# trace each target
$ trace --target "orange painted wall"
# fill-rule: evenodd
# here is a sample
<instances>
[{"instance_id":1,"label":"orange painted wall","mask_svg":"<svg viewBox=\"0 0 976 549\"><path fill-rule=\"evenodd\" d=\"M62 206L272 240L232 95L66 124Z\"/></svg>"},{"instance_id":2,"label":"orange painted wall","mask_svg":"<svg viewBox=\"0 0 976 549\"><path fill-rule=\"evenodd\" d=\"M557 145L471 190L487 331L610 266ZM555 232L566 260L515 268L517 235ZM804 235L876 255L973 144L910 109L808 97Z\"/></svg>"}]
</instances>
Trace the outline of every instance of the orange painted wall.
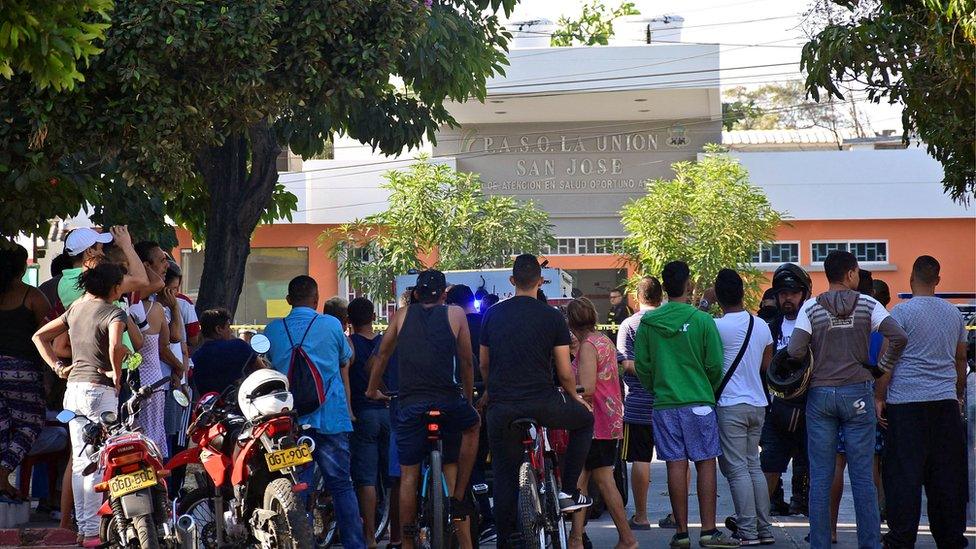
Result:
<instances>
[{"instance_id":1,"label":"orange painted wall","mask_svg":"<svg viewBox=\"0 0 976 549\"><path fill-rule=\"evenodd\" d=\"M262 225L257 228L251 242L251 248L272 247L308 247L308 274L318 281L320 296L323 300L338 294L339 289L336 262L328 257L328 245L320 247L317 240L322 231L336 227L332 225L310 224L281 224L277 225ZM188 231L178 230L179 248L191 248L191 241ZM179 252L173 254L175 258L180 258Z\"/></svg>"},{"instance_id":2,"label":"orange painted wall","mask_svg":"<svg viewBox=\"0 0 976 549\"><path fill-rule=\"evenodd\" d=\"M867 265L874 278L883 280L890 286L894 304L899 300L894 295L904 292L910 292L909 279L913 262L920 255L931 255L941 263L941 280L939 291L971 292L976 291L976 218L943 219L812 221L794 221L780 228L777 240L799 240L801 264L805 267L811 263L811 240L888 240L888 263L897 270L887 271ZM814 293L824 291L828 285L824 273L813 271Z\"/></svg>"},{"instance_id":3,"label":"orange painted wall","mask_svg":"<svg viewBox=\"0 0 976 549\"><path fill-rule=\"evenodd\" d=\"M777 235L777 240L800 241L801 264L811 271L815 292L824 291L827 287L825 276L815 268L809 268L812 240L888 240L889 264L896 270L883 270L869 266L875 278L883 280L889 284L895 302L897 293L910 291L909 279L912 263L918 255L927 254L936 257L942 265L942 281L938 290L969 292L976 291L976 218L964 219L861 220L837 221L793 221L781 227ZM339 289L336 262L328 258L327 247L319 247L317 237L333 225L282 224L258 227L252 242L252 247L289 247L306 246L309 251L309 274L318 281L322 297L336 295ZM593 256L549 256L550 267L568 269L605 269L626 267L618 257L605 255ZM186 231L178 231L181 248L190 247L190 239Z\"/></svg>"}]
</instances>

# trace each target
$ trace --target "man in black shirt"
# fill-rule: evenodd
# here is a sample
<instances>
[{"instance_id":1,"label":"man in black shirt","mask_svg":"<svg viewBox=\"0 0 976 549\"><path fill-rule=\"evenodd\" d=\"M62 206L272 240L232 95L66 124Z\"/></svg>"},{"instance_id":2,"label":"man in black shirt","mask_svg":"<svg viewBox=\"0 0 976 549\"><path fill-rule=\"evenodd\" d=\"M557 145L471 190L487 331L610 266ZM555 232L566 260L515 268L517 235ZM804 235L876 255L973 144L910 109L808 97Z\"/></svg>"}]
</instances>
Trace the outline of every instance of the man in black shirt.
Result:
<instances>
[{"instance_id":1,"label":"man in black shirt","mask_svg":"<svg viewBox=\"0 0 976 549\"><path fill-rule=\"evenodd\" d=\"M515 259L511 280L517 295L494 306L486 312L481 331L480 367L487 386L488 409L487 414L489 443L493 458L495 509L499 547L507 547L516 528L517 471L522 453L522 431L510 425L516 418L531 417L548 427L569 430L569 441L562 468L562 486L564 493L558 494L563 512L571 512L591 505L592 501L578 491L577 484L593 436L593 417L591 409L576 392L576 382L570 363L570 332L560 312L536 299L537 291L543 283L540 264L535 256L524 254ZM553 386L553 356L562 391Z\"/></svg>"},{"instance_id":2,"label":"man in black shirt","mask_svg":"<svg viewBox=\"0 0 976 549\"><path fill-rule=\"evenodd\" d=\"M623 291L619 288L614 288L609 293L610 310L607 315L607 323L611 325L618 326L634 313L627 303ZM618 330L615 328L606 332L606 334L612 341L616 341Z\"/></svg>"}]
</instances>

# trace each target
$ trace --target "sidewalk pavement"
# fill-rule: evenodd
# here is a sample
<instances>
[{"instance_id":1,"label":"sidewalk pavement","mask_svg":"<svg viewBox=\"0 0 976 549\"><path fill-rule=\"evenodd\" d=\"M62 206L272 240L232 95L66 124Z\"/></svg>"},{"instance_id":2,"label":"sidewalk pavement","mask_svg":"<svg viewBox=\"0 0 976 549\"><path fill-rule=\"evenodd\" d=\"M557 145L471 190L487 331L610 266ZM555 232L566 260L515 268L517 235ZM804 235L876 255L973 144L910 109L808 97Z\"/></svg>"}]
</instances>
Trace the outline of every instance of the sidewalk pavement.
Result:
<instances>
[{"instance_id":1,"label":"sidewalk pavement","mask_svg":"<svg viewBox=\"0 0 976 549\"><path fill-rule=\"evenodd\" d=\"M656 461L651 464L651 485L648 496L648 515L652 525L651 530L634 532L642 548L666 548L675 530L659 528L656 522L670 513L670 504L666 490L666 464ZM803 541L809 530L809 519L804 516L772 517L777 543L767 547L780 548L809 548L809 543ZM838 536L838 548L857 548L857 541L853 502L849 481L845 478L845 489L839 513ZM612 549L617 542L617 532L607 512L599 520L588 522L587 531L595 549ZM717 525L723 527L725 517L735 514L727 480L719 473L718 478ZM692 494L689 498L689 517L692 546L697 548L700 525L694 474L692 484ZM928 523L923 500L921 524L916 548L936 548L935 542L928 530ZM976 547L976 528L971 522L967 531L971 547ZM627 508L627 517L634 514L633 500L630 496ZM792 474L788 471L784 476L787 481L787 500L789 496L789 479ZM887 529L882 525L883 533Z\"/></svg>"}]
</instances>

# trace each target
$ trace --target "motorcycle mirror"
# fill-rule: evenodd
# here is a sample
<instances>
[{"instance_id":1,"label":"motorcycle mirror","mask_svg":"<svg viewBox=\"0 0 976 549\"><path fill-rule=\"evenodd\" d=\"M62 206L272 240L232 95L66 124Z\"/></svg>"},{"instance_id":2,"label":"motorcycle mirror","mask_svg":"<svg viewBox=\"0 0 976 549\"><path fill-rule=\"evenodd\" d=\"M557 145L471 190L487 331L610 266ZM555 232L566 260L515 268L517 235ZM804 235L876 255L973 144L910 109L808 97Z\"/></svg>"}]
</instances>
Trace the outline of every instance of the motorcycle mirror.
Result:
<instances>
[{"instance_id":1,"label":"motorcycle mirror","mask_svg":"<svg viewBox=\"0 0 976 549\"><path fill-rule=\"evenodd\" d=\"M74 412L65 409L57 414L56 419L60 422L65 424L69 422L77 416Z\"/></svg>"},{"instance_id":2,"label":"motorcycle mirror","mask_svg":"<svg viewBox=\"0 0 976 549\"><path fill-rule=\"evenodd\" d=\"M118 414L114 411L103 411L99 417L101 423L107 425L115 424L118 420Z\"/></svg>"},{"instance_id":3,"label":"motorcycle mirror","mask_svg":"<svg viewBox=\"0 0 976 549\"><path fill-rule=\"evenodd\" d=\"M92 462L87 465L83 471L83 476L87 476L93 474L97 469L97 462Z\"/></svg>"},{"instance_id":4,"label":"motorcycle mirror","mask_svg":"<svg viewBox=\"0 0 976 549\"><path fill-rule=\"evenodd\" d=\"M270 349L271 345L269 338L262 334L256 334L251 337L250 344L251 347L256 353L261 354L267 353Z\"/></svg>"},{"instance_id":5,"label":"motorcycle mirror","mask_svg":"<svg viewBox=\"0 0 976 549\"><path fill-rule=\"evenodd\" d=\"M183 391L175 388L172 392L172 395L177 404L184 408L189 406L189 399L187 395Z\"/></svg>"}]
</instances>

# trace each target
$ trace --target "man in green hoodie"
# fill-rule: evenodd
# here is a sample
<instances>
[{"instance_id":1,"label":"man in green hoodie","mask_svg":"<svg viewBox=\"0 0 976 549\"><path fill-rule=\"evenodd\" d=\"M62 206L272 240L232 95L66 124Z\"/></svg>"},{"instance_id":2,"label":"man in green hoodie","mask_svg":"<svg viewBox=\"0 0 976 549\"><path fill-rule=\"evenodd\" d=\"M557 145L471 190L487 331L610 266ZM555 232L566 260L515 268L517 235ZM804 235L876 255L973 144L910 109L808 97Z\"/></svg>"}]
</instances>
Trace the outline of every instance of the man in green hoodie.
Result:
<instances>
[{"instance_id":1,"label":"man in green hoodie","mask_svg":"<svg viewBox=\"0 0 976 549\"><path fill-rule=\"evenodd\" d=\"M652 419L658 456L667 462L668 486L673 515L677 523L677 532L669 543L672 548L691 547L688 532L688 461L694 461L697 470L699 508L702 526L699 544L703 547L739 547L738 541L729 537L715 527L716 495L716 457L721 455L714 394L722 380L724 356L720 335L711 316L688 303L692 293L689 267L685 262L676 261L666 264L662 272L663 287L669 298L668 303L644 315L635 339L635 368L643 385L656 395Z\"/></svg>"}]
</instances>

